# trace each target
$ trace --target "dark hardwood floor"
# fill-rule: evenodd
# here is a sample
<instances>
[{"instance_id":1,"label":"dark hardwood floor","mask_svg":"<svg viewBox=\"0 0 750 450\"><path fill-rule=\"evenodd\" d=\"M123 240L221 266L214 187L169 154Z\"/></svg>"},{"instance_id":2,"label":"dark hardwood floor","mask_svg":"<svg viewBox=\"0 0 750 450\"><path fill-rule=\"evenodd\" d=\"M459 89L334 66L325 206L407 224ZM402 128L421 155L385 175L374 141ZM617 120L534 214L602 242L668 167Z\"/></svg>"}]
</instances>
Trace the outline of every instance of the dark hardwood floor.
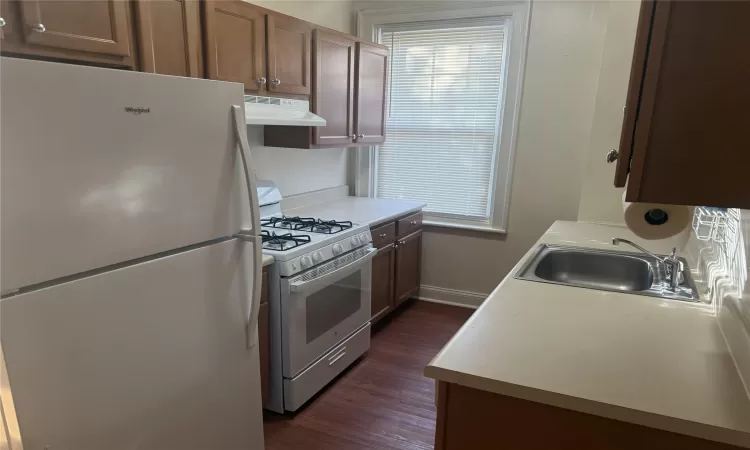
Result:
<instances>
[{"instance_id":1,"label":"dark hardwood floor","mask_svg":"<svg viewBox=\"0 0 750 450\"><path fill-rule=\"evenodd\" d=\"M266 450L303 449L307 450L328 449L433 449L435 427L434 380L423 377L423 369L474 311L468 309L412 300L375 327L369 352L295 414L279 415L268 413L264 421L265 445Z\"/></svg>"}]
</instances>

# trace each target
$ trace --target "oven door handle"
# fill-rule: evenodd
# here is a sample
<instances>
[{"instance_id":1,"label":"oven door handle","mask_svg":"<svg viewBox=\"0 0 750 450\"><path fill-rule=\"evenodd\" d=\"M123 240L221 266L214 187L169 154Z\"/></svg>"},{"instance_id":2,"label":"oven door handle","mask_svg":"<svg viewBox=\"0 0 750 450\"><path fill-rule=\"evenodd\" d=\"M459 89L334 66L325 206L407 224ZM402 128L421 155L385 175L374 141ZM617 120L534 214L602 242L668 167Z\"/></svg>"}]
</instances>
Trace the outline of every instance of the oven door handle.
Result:
<instances>
[{"instance_id":1,"label":"oven door handle","mask_svg":"<svg viewBox=\"0 0 750 450\"><path fill-rule=\"evenodd\" d=\"M364 256L352 262L321 277L306 281L292 282L289 289L293 292L304 292L315 291L329 284L334 280L343 278L359 270L370 262L377 252L376 248L370 248Z\"/></svg>"}]
</instances>

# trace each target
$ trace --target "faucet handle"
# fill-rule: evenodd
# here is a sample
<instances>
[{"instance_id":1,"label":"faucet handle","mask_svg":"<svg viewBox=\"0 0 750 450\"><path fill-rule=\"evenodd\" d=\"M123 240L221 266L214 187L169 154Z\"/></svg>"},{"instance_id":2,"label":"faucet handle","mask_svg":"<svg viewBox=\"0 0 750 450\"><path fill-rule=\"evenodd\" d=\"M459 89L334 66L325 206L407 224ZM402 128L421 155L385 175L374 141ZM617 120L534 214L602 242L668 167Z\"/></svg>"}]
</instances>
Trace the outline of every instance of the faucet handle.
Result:
<instances>
[{"instance_id":1,"label":"faucet handle","mask_svg":"<svg viewBox=\"0 0 750 450\"><path fill-rule=\"evenodd\" d=\"M673 247L671 253L669 257L671 259L676 260L676 247Z\"/></svg>"}]
</instances>

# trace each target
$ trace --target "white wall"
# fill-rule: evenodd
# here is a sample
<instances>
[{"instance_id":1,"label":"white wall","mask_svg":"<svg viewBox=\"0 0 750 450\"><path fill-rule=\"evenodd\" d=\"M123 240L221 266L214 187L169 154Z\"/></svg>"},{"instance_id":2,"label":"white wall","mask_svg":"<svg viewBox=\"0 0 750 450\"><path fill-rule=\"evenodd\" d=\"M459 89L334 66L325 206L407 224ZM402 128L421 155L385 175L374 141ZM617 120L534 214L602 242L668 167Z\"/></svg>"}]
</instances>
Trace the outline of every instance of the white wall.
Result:
<instances>
[{"instance_id":1,"label":"white wall","mask_svg":"<svg viewBox=\"0 0 750 450\"><path fill-rule=\"evenodd\" d=\"M610 5L608 22L598 86L594 118L588 152L578 216L578 221L587 221L623 224L621 197L624 189L613 187L614 173L616 164L606 164L605 155L609 150L618 148L625 104L640 3L632 1L612 1Z\"/></svg>"},{"instance_id":2,"label":"white wall","mask_svg":"<svg viewBox=\"0 0 750 450\"><path fill-rule=\"evenodd\" d=\"M257 174L260 179L275 181L283 197L286 197L347 184L347 159L350 152L346 149L326 149L306 150L263 147L262 127L250 127L248 136L253 149L253 156ZM354 18L351 0L310 0L306 1L266 0L260 1L252 0L251 3L319 25L347 33L353 33Z\"/></svg>"},{"instance_id":3,"label":"white wall","mask_svg":"<svg viewBox=\"0 0 750 450\"><path fill-rule=\"evenodd\" d=\"M337 30L346 33L353 34L354 26L354 17L352 7L352 2L349 0L250 0L251 3L319 25Z\"/></svg>"},{"instance_id":4,"label":"white wall","mask_svg":"<svg viewBox=\"0 0 750 450\"><path fill-rule=\"evenodd\" d=\"M258 178L262 180L271 180L275 182L283 197L287 197L313 191L340 186L347 184L347 149L322 149L308 150L267 147L263 147L263 126L249 126L248 131L248 140L251 147L253 161Z\"/></svg>"}]
</instances>

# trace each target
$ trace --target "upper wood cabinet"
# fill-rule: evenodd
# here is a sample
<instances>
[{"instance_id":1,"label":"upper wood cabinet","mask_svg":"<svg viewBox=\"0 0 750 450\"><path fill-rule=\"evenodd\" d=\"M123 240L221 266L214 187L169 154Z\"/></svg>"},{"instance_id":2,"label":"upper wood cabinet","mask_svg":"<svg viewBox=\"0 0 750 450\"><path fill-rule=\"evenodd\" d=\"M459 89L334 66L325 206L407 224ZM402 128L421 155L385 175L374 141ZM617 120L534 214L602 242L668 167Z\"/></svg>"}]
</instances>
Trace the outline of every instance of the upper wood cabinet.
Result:
<instances>
[{"instance_id":1,"label":"upper wood cabinet","mask_svg":"<svg viewBox=\"0 0 750 450\"><path fill-rule=\"evenodd\" d=\"M312 26L306 22L278 14L268 14L267 10L240 0L231 1L209 1L205 3L205 31L207 74L209 78L244 83L246 93L266 95L284 94L309 95L311 83L310 76L310 62Z\"/></svg>"},{"instance_id":2,"label":"upper wood cabinet","mask_svg":"<svg viewBox=\"0 0 750 450\"><path fill-rule=\"evenodd\" d=\"M6 54L64 59L123 66L134 66L131 31L133 26L129 3L119 0L70 1L24 0L19 2L5 0L0 7L3 21L2 33L3 43L2 52Z\"/></svg>"},{"instance_id":3,"label":"upper wood cabinet","mask_svg":"<svg viewBox=\"0 0 750 450\"><path fill-rule=\"evenodd\" d=\"M13 21L10 16L10 6L8 0L0 0L0 39L5 39L13 35L14 26Z\"/></svg>"},{"instance_id":4,"label":"upper wood cabinet","mask_svg":"<svg viewBox=\"0 0 750 450\"><path fill-rule=\"evenodd\" d=\"M326 126L313 128L313 139L312 144L323 146L342 144L350 145L355 141L354 124L354 87L356 42L342 35L329 33L316 30L314 40L314 73L312 103L312 111L326 120Z\"/></svg>"},{"instance_id":5,"label":"upper wood cabinet","mask_svg":"<svg viewBox=\"0 0 750 450\"><path fill-rule=\"evenodd\" d=\"M388 50L383 47L361 42L357 44L356 87L355 132L358 144L368 144L381 143L385 141L385 123L386 89Z\"/></svg>"},{"instance_id":6,"label":"upper wood cabinet","mask_svg":"<svg viewBox=\"0 0 750 450\"><path fill-rule=\"evenodd\" d=\"M260 93L266 89L265 50L265 13L257 7L239 0L231 1L205 1L205 35L207 76L211 79L243 83L247 93Z\"/></svg>"},{"instance_id":7,"label":"upper wood cabinet","mask_svg":"<svg viewBox=\"0 0 750 450\"><path fill-rule=\"evenodd\" d=\"M388 53L386 47L375 44L358 42L357 38L333 31L316 30L313 34L313 57L311 111L327 120L325 127L299 127L265 126L265 145L278 147L313 148L343 147L378 144L385 141L385 114Z\"/></svg>"},{"instance_id":8,"label":"upper wood cabinet","mask_svg":"<svg viewBox=\"0 0 750 450\"><path fill-rule=\"evenodd\" d=\"M311 78L310 74L311 56L311 41L312 27L306 22L286 17L267 14L267 30L268 90L273 93L280 93L304 95L310 95Z\"/></svg>"},{"instance_id":9,"label":"upper wood cabinet","mask_svg":"<svg viewBox=\"0 0 750 450\"><path fill-rule=\"evenodd\" d=\"M117 55L129 55L128 3L116 0L80 1L60 1L24 0L20 2L23 19L23 35L26 43L87 52Z\"/></svg>"},{"instance_id":10,"label":"upper wood cabinet","mask_svg":"<svg viewBox=\"0 0 750 450\"><path fill-rule=\"evenodd\" d=\"M641 8L615 179L615 186L624 187L627 179L627 201L750 208L750 190L743 187L750 161L747 138L750 121L750 52L747 47L750 42L750 1L644 1Z\"/></svg>"},{"instance_id":11,"label":"upper wood cabinet","mask_svg":"<svg viewBox=\"0 0 750 450\"><path fill-rule=\"evenodd\" d=\"M201 78L203 74L201 18L199 3L193 0L137 0L135 6L141 71L170 75Z\"/></svg>"}]
</instances>

